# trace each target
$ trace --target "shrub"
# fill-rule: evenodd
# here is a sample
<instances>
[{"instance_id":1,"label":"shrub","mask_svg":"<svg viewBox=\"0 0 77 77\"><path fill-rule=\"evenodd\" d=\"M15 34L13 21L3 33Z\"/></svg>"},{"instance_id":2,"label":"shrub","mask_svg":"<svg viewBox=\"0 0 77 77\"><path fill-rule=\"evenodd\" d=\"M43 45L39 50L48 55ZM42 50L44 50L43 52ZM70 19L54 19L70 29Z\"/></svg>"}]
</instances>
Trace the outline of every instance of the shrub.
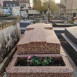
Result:
<instances>
[{"instance_id":1,"label":"shrub","mask_svg":"<svg viewBox=\"0 0 77 77\"><path fill-rule=\"evenodd\" d=\"M74 24L74 21L71 20L67 22L70 22L68 23Z\"/></svg>"},{"instance_id":2,"label":"shrub","mask_svg":"<svg viewBox=\"0 0 77 77\"><path fill-rule=\"evenodd\" d=\"M35 56L31 56L33 57L29 56L27 58L27 66L46 66L50 65L51 61L52 63L52 58L48 57L38 57L36 54Z\"/></svg>"}]
</instances>

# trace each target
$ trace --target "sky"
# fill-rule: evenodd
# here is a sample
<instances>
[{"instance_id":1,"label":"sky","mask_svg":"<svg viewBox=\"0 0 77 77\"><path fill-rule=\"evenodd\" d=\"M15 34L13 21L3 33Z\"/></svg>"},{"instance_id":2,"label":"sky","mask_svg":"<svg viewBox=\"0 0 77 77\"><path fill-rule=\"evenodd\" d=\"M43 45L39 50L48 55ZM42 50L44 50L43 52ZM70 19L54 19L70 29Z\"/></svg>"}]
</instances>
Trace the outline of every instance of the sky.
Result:
<instances>
[{"instance_id":1,"label":"sky","mask_svg":"<svg viewBox=\"0 0 77 77\"><path fill-rule=\"evenodd\" d=\"M33 6L33 0L30 0L30 4L32 8Z\"/></svg>"},{"instance_id":2,"label":"sky","mask_svg":"<svg viewBox=\"0 0 77 77\"><path fill-rule=\"evenodd\" d=\"M56 3L60 3L60 0L55 0Z\"/></svg>"}]
</instances>

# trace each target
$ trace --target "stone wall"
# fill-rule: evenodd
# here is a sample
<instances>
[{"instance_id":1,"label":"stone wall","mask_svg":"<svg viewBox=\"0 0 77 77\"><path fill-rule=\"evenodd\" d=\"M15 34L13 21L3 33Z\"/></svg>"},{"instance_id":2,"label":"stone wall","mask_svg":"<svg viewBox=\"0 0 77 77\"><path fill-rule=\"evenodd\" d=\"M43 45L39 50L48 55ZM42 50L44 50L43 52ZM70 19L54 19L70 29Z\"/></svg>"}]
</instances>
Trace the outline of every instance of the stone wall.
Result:
<instances>
[{"instance_id":1,"label":"stone wall","mask_svg":"<svg viewBox=\"0 0 77 77\"><path fill-rule=\"evenodd\" d=\"M9 21L5 20L0 20L0 62L4 61L3 60L7 55L10 51L15 45L18 41L20 37L20 29L19 22L18 21L10 20Z\"/></svg>"}]
</instances>

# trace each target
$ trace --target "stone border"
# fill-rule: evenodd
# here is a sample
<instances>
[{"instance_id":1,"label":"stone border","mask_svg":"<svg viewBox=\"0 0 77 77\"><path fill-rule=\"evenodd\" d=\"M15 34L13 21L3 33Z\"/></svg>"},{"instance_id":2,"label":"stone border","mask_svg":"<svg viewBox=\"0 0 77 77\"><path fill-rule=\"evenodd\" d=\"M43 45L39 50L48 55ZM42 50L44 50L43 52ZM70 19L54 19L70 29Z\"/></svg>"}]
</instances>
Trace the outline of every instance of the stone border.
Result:
<instances>
[{"instance_id":1,"label":"stone border","mask_svg":"<svg viewBox=\"0 0 77 77\"><path fill-rule=\"evenodd\" d=\"M7 57L2 61L4 62L0 63L0 74L2 74L4 72L5 68L8 64L12 58L12 57L14 54L16 50L16 45L12 50L8 55L9 56L5 56Z\"/></svg>"},{"instance_id":2,"label":"stone border","mask_svg":"<svg viewBox=\"0 0 77 77\"><path fill-rule=\"evenodd\" d=\"M50 76L55 77L72 77L73 72L73 68L72 70L70 63L69 65L69 62L65 56L63 56L57 55L57 56L49 54L38 54L39 57L46 57L44 56L53 57L62 57L65 64L65 66L37 66L39 67L35 66L14 66L17 60L17 57L25 57L29 56L29 54L27 55L23 55L15 57L13 59L9 65L6 69L6 72L9 77L11 76L14 77L26 77L24 76L31 77L45 77L43 76L52 77Z\"/></svg>"}]
</instances>

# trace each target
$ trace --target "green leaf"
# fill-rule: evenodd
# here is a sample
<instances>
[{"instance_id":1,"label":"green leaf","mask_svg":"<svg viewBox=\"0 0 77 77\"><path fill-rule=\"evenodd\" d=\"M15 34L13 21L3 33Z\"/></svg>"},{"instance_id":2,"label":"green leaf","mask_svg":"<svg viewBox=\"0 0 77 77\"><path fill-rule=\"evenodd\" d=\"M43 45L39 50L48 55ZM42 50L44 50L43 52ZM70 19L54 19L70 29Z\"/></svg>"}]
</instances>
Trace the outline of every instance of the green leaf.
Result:
<instances>
[{"instance_id":1,"label":"green leaf","mask_svg":"<svg viewBox=\"0 0 77 77\"><path fill-rule=\"evenodd\" d=\"M28 59L27 62L30 62Z\"/></svg>"}]
</instances>

